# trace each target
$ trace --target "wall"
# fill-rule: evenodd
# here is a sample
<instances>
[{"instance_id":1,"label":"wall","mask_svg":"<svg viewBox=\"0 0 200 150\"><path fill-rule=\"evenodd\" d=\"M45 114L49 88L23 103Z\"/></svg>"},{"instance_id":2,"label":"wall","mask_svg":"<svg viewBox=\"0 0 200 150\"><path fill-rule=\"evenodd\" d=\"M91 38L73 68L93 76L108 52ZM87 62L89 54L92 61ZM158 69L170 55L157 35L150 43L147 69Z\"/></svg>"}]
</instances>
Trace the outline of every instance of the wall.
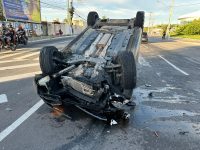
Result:
<instances>
[{"instance_id":1,"label":"wall","mask_svg":"<svg viewBox=\"0 0 200 150\"><path fill-rule=\"evenodd\" d=\"M27 23L21 22L3 22L7 25L6 26L10 25L8 24L11 23L12 25L15 29L16 30L17 30L19 25L20 25L25 29L28 36L31 36L32 32L33 33L35 34L33 35L40 36L43 34L41 27L41 24ZM0 22L0 27L2 26L2 22Z\"/></svg>"},{"instance_id":2,"label":"wall","mask_svg":"<svg viewBox=\"0 0 200 150\"><path fill-rule=\"evenodd\" d=\"M63 33L63 35L71 35L72 33L71 27L68 24L64 23L57 24L51 23L47 23L46 27L48 28L46 29L44 29L44 25L40 24L31 23L17 22L10 22L17 31L18 26L21 25L26 31L28 36L33 36L31 35L38 36L42 36L42 35L46 36L48 34L49 36L53 35L58 35L59 31L59 29L61 29ZM85 27L74 25L73 28L74 34L79 34ZM7 24L5 25L8 26L9 24L9 22L3 22ZM0 20L0 28L2 24L2 23Z\"/></svg>"}]
</instances>

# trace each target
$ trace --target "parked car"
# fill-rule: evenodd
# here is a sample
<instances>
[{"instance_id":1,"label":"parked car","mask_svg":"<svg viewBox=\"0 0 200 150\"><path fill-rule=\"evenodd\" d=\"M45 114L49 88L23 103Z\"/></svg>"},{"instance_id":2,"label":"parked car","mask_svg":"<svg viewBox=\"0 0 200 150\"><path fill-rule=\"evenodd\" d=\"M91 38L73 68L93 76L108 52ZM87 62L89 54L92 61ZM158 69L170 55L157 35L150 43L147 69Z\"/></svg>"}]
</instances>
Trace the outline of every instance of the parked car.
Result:
<instances>
[{"instance_id":1,"label":"parked car","mask_svg":"<svg viewBox=\"0 0 200 150\"><path fill-rule=\"evenodd\" d=\"M128 119L130 115L127 111L127 106L135 106L135 103L131 101L132 92L136 85L137 78L136 74L136 62L138 58L138 54L141 41L142 33L144 22L144 11L139 11L134 19L107 19L101 20L97 12L89 12L87 20L88 27L66 46L65 48L60 51L55 46L49 46L45 47L41 50L39 58L40 62L41 74L35 76L35 82L39 96L43 99L45 103L52 107L67 104L73 105L92 116L98 119L110 122L112 120Z\"/></svg>"},{"instance_id":2,"label":"parked car","mask_svg":"<svg viewBox=\"0 0 200 150\"><path fill-rule=\"evenodd\" d=\"M142 42L144 43L148 43L148 36L147 32L143 32L142 35Z\"/></svg>"}]
</instances>

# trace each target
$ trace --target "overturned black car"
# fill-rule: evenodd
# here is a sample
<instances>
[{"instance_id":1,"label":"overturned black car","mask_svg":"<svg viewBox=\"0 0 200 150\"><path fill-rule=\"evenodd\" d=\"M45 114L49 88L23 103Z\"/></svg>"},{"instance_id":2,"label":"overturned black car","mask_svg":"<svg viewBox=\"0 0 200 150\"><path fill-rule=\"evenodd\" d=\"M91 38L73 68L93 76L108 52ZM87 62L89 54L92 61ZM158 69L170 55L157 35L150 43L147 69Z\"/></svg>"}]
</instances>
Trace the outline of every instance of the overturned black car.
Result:
<instances>
[{"instance_id":1,"label":"overturned black car","mask_svg":"<svg viewBox=\"0 0 200 150\"><path fill-rule=\"evenodd\" d=\"M128 119L130 115L126 111L126 106L134 106L134 103L130 101L132 94L132 92L136 85L136 63L138 56L144 22L144 12L139 11L134 19L100 19L96 12L89 12L87 20L88 27L79 35L67 45L64 49L60 51L56 48L52 46L45 47L41 50L39 58L42 74L34 76L38 94L45 102L47 104L52 107L67 104L73 105L93 116L101 120L110 121L113 119L117 120L120 119Z\"/></svg>"}]
</instances>

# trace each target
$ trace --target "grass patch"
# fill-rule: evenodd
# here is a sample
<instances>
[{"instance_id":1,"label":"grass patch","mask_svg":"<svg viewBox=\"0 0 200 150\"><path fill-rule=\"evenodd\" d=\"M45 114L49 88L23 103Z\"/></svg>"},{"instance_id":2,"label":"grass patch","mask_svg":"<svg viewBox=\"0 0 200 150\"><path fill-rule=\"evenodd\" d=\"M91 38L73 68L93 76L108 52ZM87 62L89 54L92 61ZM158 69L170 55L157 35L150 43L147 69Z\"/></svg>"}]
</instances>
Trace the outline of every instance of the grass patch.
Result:
<instances>
[{"instance_id":1,"label":"grass patch","mask_svg":"<svg viewBox=\"0 0 200 150\"><path fill-rule=\"evenodd\" d=\"M191 39L200 40L200 35L172 35L172 37L181 38Z\"/></svg>"}]
</instances>

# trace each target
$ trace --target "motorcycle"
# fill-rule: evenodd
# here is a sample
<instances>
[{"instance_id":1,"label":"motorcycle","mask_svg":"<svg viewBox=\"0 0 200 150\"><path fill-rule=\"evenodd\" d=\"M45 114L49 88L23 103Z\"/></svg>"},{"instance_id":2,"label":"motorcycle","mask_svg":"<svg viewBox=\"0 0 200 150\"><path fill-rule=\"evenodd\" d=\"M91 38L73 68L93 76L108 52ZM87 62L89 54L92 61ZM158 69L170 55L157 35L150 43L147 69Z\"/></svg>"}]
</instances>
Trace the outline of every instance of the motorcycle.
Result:
<instances>
[{"instance_id":1,"label":"motorcycle","mask_svg":"<svg viewBox=\"0 0 200 150\"><path fill-rule=\"evenodd\" d=\"M0 37L0 52L3 48L3 42L1 34Z\"/></svg>"},{"instance_id":2,"label":"motorcycle","mask_svg":"<svg viewBox=\"0 0 200 150\"><path fill-rule=\"evenodd\" d=\"M3 49L9 49L13 51L15 51L17 47L17 46L16 42L10 41L10 44L7 44L9 43L5 40L6 38L6 36L4 35L0 35L0 51Z\"/></svg>"},{"instance_id":3,"label":"motorcycle","mask_svg":"<svg viewBox=\"0 0 200 150\"><path fill-rule=\"evenodd\" d=\"M17 31L16 37L17 41L18 44L22 44L27 45L28 43L28 38L24 33L23 31Z\"/></svg>"}]
</instances>

